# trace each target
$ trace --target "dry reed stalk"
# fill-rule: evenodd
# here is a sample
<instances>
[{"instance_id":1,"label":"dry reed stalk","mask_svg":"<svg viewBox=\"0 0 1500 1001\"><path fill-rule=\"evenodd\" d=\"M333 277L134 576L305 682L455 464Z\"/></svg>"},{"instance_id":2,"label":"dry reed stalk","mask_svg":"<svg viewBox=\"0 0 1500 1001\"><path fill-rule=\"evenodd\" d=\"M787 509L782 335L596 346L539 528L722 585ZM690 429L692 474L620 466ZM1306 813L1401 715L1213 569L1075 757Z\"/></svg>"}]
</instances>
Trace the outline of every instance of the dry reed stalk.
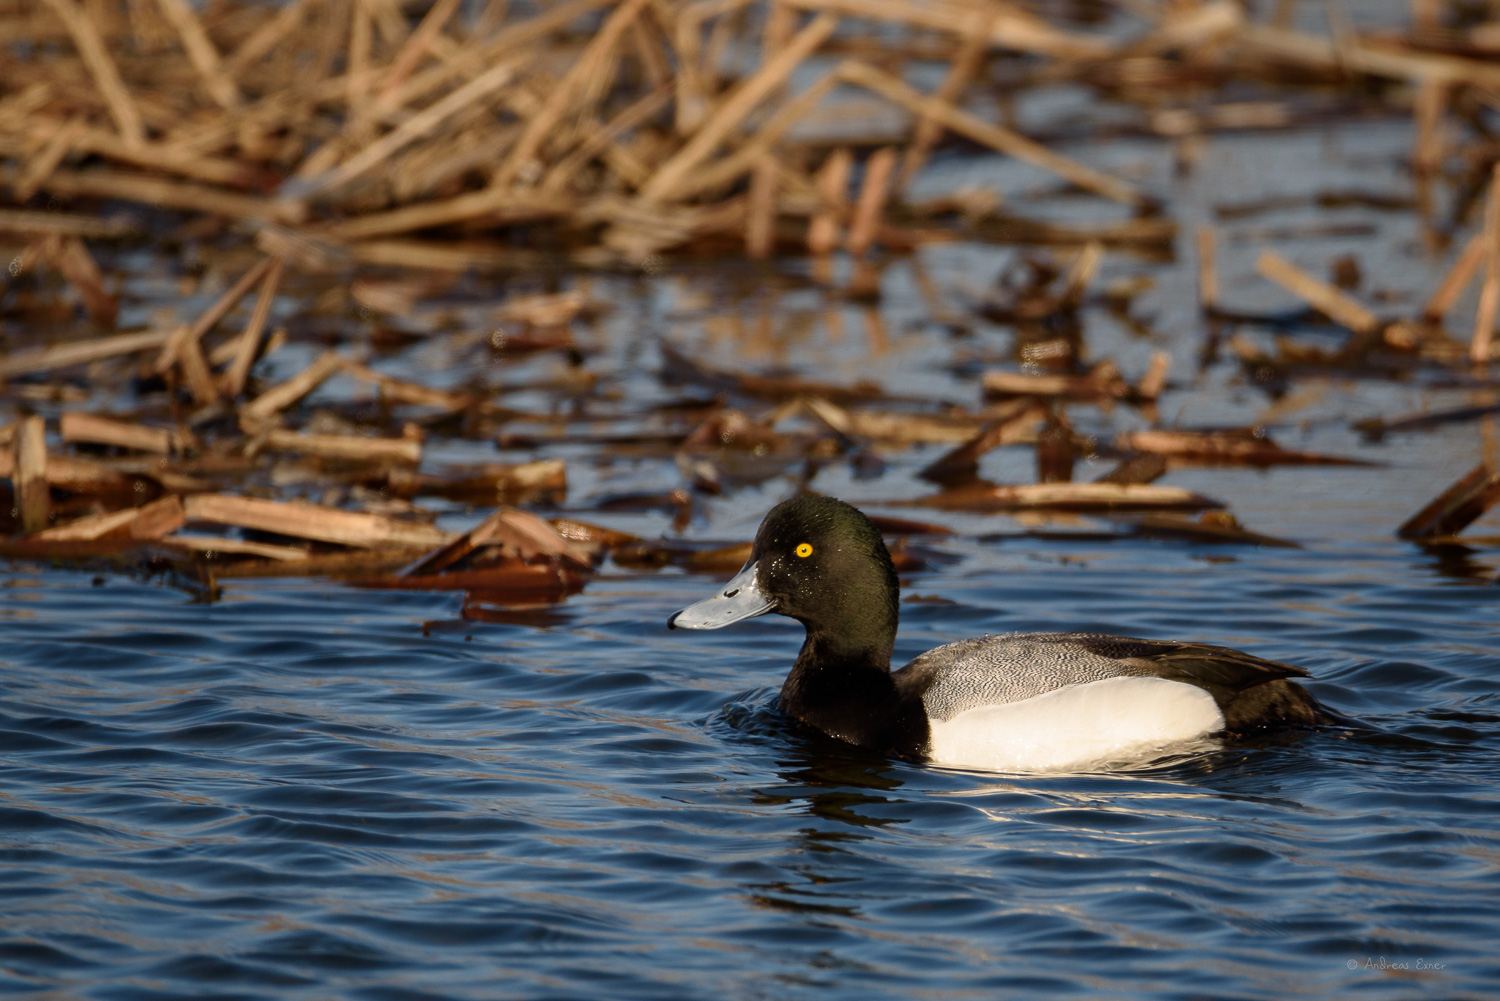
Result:
<instances>
[{"instance_id":1,"label":"dry reed stalk","mask_svg":"<svg viewBox=\"0 0 1500 1001\"><path fill-rule=\"evenodd\" d=\"M1146 370L1136 388L1136 396L1143 400L1152 401L1158 399L1165 388L1172 361L1171 355L1164 351L1153 351Z\"/></svg>"},{"instance_id":2,"label":"dry reed stalk","mask_svg":"<svg viewBox=\"0 0 1500 1001\"><path fill-rule=\"evenodd\" d=\"M220 524L360 548L388 548L441 545L450 538L449 534L428 525L406 522L371 514L357 513L300 502L284 503L224 494L203 494L185 498L184 507L188 521Z\"/></svg>"},{"instance_id":3,"label":"dry reed stalk","mask_svg":"<svg viewBox=\"0 0 1500 1001\"><path fill-rule=\"evenodd\" d=\"M511 152L491 177L491 187L503 189L510 187L530 168L546 137L572 105L580 89L607 59L625 30L642 9L647 0L624 0L609 16L568 72L553 90L546 103L527 123Z\"/></svg>"},{"instance_id":4,"label":"dry reed stalk","mask_svg":"<svg viewBox=\"0 0 1500 1001\"><path fill-rule=\"evenodd\" d=\"M389 377L356 363L350 363L345 366L346 375L377 386L382 396L396 403L433 407L450 412L460 412L476 404L474 398L467 394L439 390Z\"/></svg>"},{"instance_id":5,"label":"dry reed stalk","mask_svg":"<svg viewBox=\"0 0 1500 1001\"><path fill-rule=\"evenodd\" d=\"M960 488L906 502L911 504L958 510L993 511L1018 510L1058 510L1081 511L1121 509L1137 510L1168 509L1198 510L1224 507L1222 503L1179 487L1101 482L1083 483L1055 482L1018 485L979 485Z\"/></svg>"},{"instance_id":6,"label":"dry reed stalk","mask_svg":"<svg viewBox=\"0 0 1500 1001\"><path fill-rule=\"evenodd\" d=\"M1380 319L1343 291L1313 277L1272 251L1262 251L1256 265L1257 272L1305 301L1337 323L1360 335L1373 334L1380 326Z\"/></svg>"},{"instance_id":7,"label":"dry reed stalk","mask_svg":"<svg viewBox=\"0 0 1500 1001\"><path fill-rule=\"evenodd\" d=\"M23 419L17 426L14 437L14 486L23 529L28 535L40 532L47 527L50 514L50 490L47 477L48 458L45 441L45 423L42 417L32 416Z\"/></svg>"},{"instance_id":8,"label":"dry reed stalk","mask_svg":"<svg viewBox=\"0 0 1500 1001\"><path fill-rule=\"evenodd\" d=\"M311 559L311 552L306 548L187 533L174 533L159 540L169 547L212 558L219 554L255 556L283 562L296 562Z\"/></svg>"},{"instance_id":9,"label":"dry reed stalk","mask_svg":"<svg viewBox=\"0 0 1500 1001\"><path fill-rule=\"evenodd\" d=\"M373 42L372 0L352 0L350 36L345 55L346 115L345 131L348 136L366 140L370 129L370 120L368 95L371 85L371 62Z\"/></svg>"},{"instance_id":10,"label":"dry reed stalk","mask_svg":"<svg viewBox=\"0 0 1500 1001\"><path fill-rule=\"evenodd\" d=\"M48 348L18 352L0 358L0 378L9 378L17 375L32 374L161 347L173 336L173 331L149 331L140 333L124 334L53 346Z\"/></svg>"},{"instance_id":11,"label":"dry reed stalk","mask_svg":"<svg viewBox=\"0 0 1500 1001\"><path fill-rule=\"evenodd\" d=\"M1442 321L1486 258L1486 246L1485 235L1483 229L1472 236L1438 287L1424 304L1421 315L1426 322L1437 324Z\"/></svg>"},{"instance_id":12,"label":"dry reed stalk","mask_svg":"<svg viewBox=\"0 0 1500 1001\"><path fill-rule=\"evenodd\" d=\"M422 448L419 440L403 438L370 438L353 435L327 434L309 434L279 429L270 429L263 442L269 450L299 453L327 459L365 463L403 463L413 465L420 464Z\"/></svg>"},{"instance_id":13,"label":"dry reed stalk","mask_svg":"<svg viewBox=\"0 0 1500 1001\"><path fill-rule=\"evenodd\" d=\"M1413 105L1415 128L1413 134L1412 164L1417 195L1418 210L1424 224L1428 224L1432 214L1431 183L1441 167L1445 151L1443 147L1442 120L1449 97L1450 87L1443 82L1425 78L1419 83Z\"/></svg>"},{"instance_id":14,"label":"dry reed stalk","mask_svg":"<svg viewBox=\"0 0 1500 1001\"><path fill-rule=\"evenodd\" d=\"M139 143L146 139L146 133L140 112L124 83L96 25L72 0L45 0L48 6L62 21L79 52L123 138L128 142Z\"/></svg>"},{"instance_id":15,"label":"dry reed stalk","mask_svg":"<svg viewBox=\"0 0 1500 1001\"><path fill-rule=\"evenodd\" d=\"M964 91L982 66L990 41L993 18L988 15L979 15L973 20L971 29L963 34L963 41L943 80L933 95L936 99L956 105ZM896 184L897 189L904 192L926 161L942 134L943 124L923 113L918 117L910 143L905 152Z\"/></svg>"},{"instance_id":16,"label":"dry reed stalk","mask_svg":"<svg viewBox=\"0 0 1500 1001\"><path fill-rule=\"evenodd\" d=\"M770 256L774 245L775 231L778 166L772 157L765 155L756 165L752 173L749 190L745 236L746 252L750 258L763 260Z\"/></svg>"},{"instance_id":17,"label":"dry reed stalk","mask_svg":"<svg viewBox=\"0 0 1500 1001\"><path fill-rule=\"evenodd\" d=\"M1196 233L1197 260L1198 266L1198 284L1200 308L1204 313L1211 313L1219 307L1219 288L1216 264L1216 233L1211 226L1200 226Z\"/></svg>"},{"instance_id":18,"label":"dry reed stalk","mask_svg":"<svg viewBox=\"0 0 1500 1001\"><path fill-rule=\"evenodd\" d=\"M648 84L652 89L672 86L673 70L664 39L648 18L639 17L630 25L629 36L632 53L640 64Z\"/></svg>"},{"instance_id":19,"label":"dry reed stalk","mask_svg":"<svg viewBox=\"0 0 1500 1001\"><path fill-rule=\"evenodd\" d=\"M1484 276L1476 316L1470 356L1475 363L1487 363L1492 357L1491 344L1500 310L1500 162L1493 166L1484 223Z\"/></svg>"},{"instance_id":20,"label":"dry reed stalk","mask_svg":"<svg viewBox=\"0 0 1500 1001\"><path fill-rule=\"evenodd\" d=\"M91 515L35 533L33 538L46 542L81 541L97 541L107 536L114 535L127 528L137 518L137 509L128 508L123 510L104 514Z\"/></svg>"},{"instance_id":21,"label":"dry reed stalk","mask_svg":"<svg viewBox=\"0 0 1500 1001\"><path fill-rule=\"evenodd\" d=\"M676 199L679 185L694 171L767 95L783 83L797 66L829 37L837 25L837 18L824 13L800 31L784 49L733 90L705 123L693 133L681 150L663 164L639 192L639 197L645 202L662 202Z\"/></svg>"},{"instance_id":22,"label":"dry reed stalk","mask_svg":"<svg viewBox=\"0 0 1500 1001\"><path fill-rule=\"evenodd\" d=\"M1038 423L1045 419L1049 411L1047 405L1033 399L1021 399L1004 406L1000 411L960 444L922 469L918 475L930 480L944 480L974 474L980 457L997 447L1026 439Z\"/></svg>"},{"instance_id":23,"label":"dry reed stalk","mask_svg":"<svg viewBox=\"0 0 1500 1001\"><path fill-rule=\"evenodd\" d=\"M267 420L312 392L326 380L344 367L345 363L339 355L330 351L322 354L298 374L272 387L240 408L240 421L254 424Z\"/></svg>"},{"instance_id":24,"label":"dry reed stalk","mask_svg":"<svg viewBox=\"0 0 1500 1001\"><path fill-rule=\"evenodd\" d=\"M970 30L977 13L990 19L990 42L997 47L1043 54L1062 59L1095 59L1111 55L1115 46L1107 39L1062 31L1023 10L1004 3L987 3L978 13L973 5L936 0L920 3L903 0L782 0L794 7L931 29L954 35L964 35Z\"/></svg>"},{"instance_id":25,"label":"dry reed stalk","mask_svg":"<svg viewBox=\"0 0 1500 1001\"><path fill-rule=\"evenodd\" d=\"M280 257L272 257L265 273L252 314L238 342L238 347L233 363L223 379L222 388L225 395L232 399L240 395L253 365L283 271L285 261Z\"/></svg>"},{"instance_id":26,"label":"dry reed stalk","mask_svg":"<svg viewBox=\"0 0 1500 1001\"><path fill-rule=\"evenodd\" d=\"M819 78L800 94L784 104L764 122L752 137L720 159L695 171L683 181L678 190L678 197L685 200L701 193L732 182L748 171L780 141L784 133L812 110L839 82L836 72L830 71Z\"/></svg>"},{"instance_id":27,"label":"dry reed stalk","mask_svg":"<svg viewBox=\"0 0 1500 1001\"><path fill-rule=\"evenodd\" d=\"M574 149L548 171L538 187L543 194L559 192L566 189L577 172L592 158L607 148L622 135L647 121L663 109L672 95L671 84L663 84L635 101L599 129L595 130Z\"/></svg>"},{"instance_id":28,"label":"dry reed stalk","mask_svg":"<svg viewBox=\"0 0 1500 1001\"><path fill-rule=\"evenodd\" d=\"M153 366L155 373L163 373L174 365L184 343L189 340L197 341L234 308L271 266L271 259L263 258L249 269L192 324L179 327L173 332Z\"/></svg>"},{"instance_id":29,"label":"dry reed stalk","mask_svg":"<svg viewBox=\"0 0 1500 1001\"><path fill-rule=\"evenodd\" d=\"M818 174L815 183L824 204L830 208L815 214L810 218L807 235L808 253L819 255L830 253L841 241L841 222L846 210L846 197L849 175L852 169L852 155L847 148L840 147L831 154Z\"/></svg>"},{"instance_id":30,"label":"dry reed stalk","mask_svg":"<svg viewBox=\"0 0 1500 1001\"><path fill-rule=\"evenodd\" d=\"M243 76L247 69L275 48L289 35L297 29L308 8L320 0L293 0L281 8L265 23L241 43L239 47L223 62L225 70L233 79Z\"/></svg>"},{"instance_id":31,"label":"dry reed stalk","mask_svg":"<svg viewBox=\"0 0 1500 1001\"><path fill-rule=\"evenodd\" d=\"M1079 375L1032 374L995 370L984 372L981 380L984 393L988 396L1064 397L1078 399L1098 399L1123 398L1130 394L1130 387L1107 362L1099 366L1105 371Z\"/></svg>"},{"instance_id":32,"label":"dry reed stalk","mask_svg":"<svg viewBox=\"0 0 1500 1001\"><path fill-rule=\"evenodd\" d=\"M181 497L169 495L139 507L129 507L117 512L87 516L46 530L36 535L37 540L54 542L75 541L103 541L107 539L124 543L156 541L179 528L186 522Z\"/></svg>"},{"instance_id":33,"label":"dry reed stalk","mask_svg":"<svg viewBox=\"0 0 1500 1001\"><path fill-rule=\"evenodd\" d=\"M65 411L60 418L60 433L63 441L105 445L165 455L172 451L174 434L166 429L148 427L140 424L78 411Z\"/></svg>"},{"instance_id":34,"label":"dry reed stalk","mask_svg":"<svg viewBox=\"0 0 1500 1001\"><path fill-rule=\"evenodd\" d=\"M1062 290L1058 297L1058 305L1063 308L1076 308L1088 286L1093 280L1102 261L1104 250L1103 244L1095 239L1084 245L1071 263L1065 276Z\"/></svg>"},{"instance_id":35,"label":"dry reed stalk","mask_svg":"<svg viewBox=\"0 0 1500 1001\"><path fill-rule=\"evenodd\" d=\"M240 103L242 97L232 77L225 68L218 53L197 16L185 0L157 0L160 10L179 35L189 60L200 76L210 97L223 108L228 109Z\"/></svg>"},{"instance_id":36,"label":"dry reed stalk","mask_svg":"<svg viewBox=\"0 0 1500 1001\"><path fill-rule=\"evenodd\" d=\"M429 48L458 7L459 0L436 0L386 71L377 91L377 96L383 96L404 82L423 57L428 54Z\"/></svg>"},{"instance_id":37,"label":"dry reed stalk","mask_svg":"<svg viewBox=\"0 0 1500 1001\"><path fill-rule=\"evenodd\" d=\"M41 189L57 196L87 196L119 199L164 208L194 211L240 219L267 221L280 219L296 209L264 198L223 191L219 189L101 169L91 169L83 171L54 171ZM0 183L12 183L12 172L0 170Z\"/></svg>"},{"instance_id":38,"label":"dry reed stalk","mask_svg":"<svg viewBox=\"0 0 1500 1001\"><path fill-rule=\"evenodd\" d=\"M73 119L60 125L50 122L46 129L50 132L42 147L23 169L13 187L16 202L24 202L30 199L52 173L73 150L87 127L81 120Z\"/></svg>"},{"instance_id":39,"label":"dry reed stalk","mask_svg":"<svg viewBox=\"0 0 1500 1001\"><path fill-rule=\"evenodd\" d=\"M483 38L496 30L499 25L503 23L509 12L510 0L486 0L484 7L476 21L471 37L476 38Z\"/></svg>"},{"instance_id":40,"label":"dry reed stalk","mask_svg":"<svg viewBox=\"0 0 1500 1001\"><path fill-rule=\"evenodd\" d=\"M888 147L878 150L870 156L866 164L862 187L856 202L850 224L847 245L849 252L856 257L863 256L874 243L896 165L896 151Z\"/></svg>"},{"instance_id":41,"label":"dry reed stalk","mask_svg":"<svg viewBox=\"0 0 1500 1001\"><path fill-rule=\"evenodd\" d=\"M52 234L93 238L117 238L136 234L139 230L132 219L118 216L105 218L57 212L17 210L0 208L0 232L28 234Z\"/></svg>"},{"instance_id":42,"label":"dry reed stalk","mask_svg":"<svg viewBox=\"0 0 1500 1001\"><path fill-rule=\"evenodd\" d=\"M86 310L94 322L104 327L113 327L118 309L118 301L104 289L102 272L81 239L75 236L61 237L51 235L43 239L60 243L53 257L53 263L80 295Z\"/></svg>"},{"instance_id":43,"label":"dry reed stalk","mask_svg":"<svg viewBox=\"0 0 1500 1001\"><path fill-rule=\"evenodd\" d=\"M351 244L349 249L352 260L357 263L428 270L461 272L472 269L489 269L522 270L535 267L548 259L547 255L535 251L497 247L490 243L483 246L455 244L450 241L371 240Z\"/></svg>"},{"instance_id":44,"label":"dry reed stalk","mask_svg":"<svg viewBox=\"0 0 1500 1001\"><path fill-rule=\"evenodd\" d=\"M921 94L897 78L861 61L849 60L841 66L839 72L842 79L875 92L919 115L927 116L980 143L1054 173L1077 186L1116 201L1135 206L1149 205L1151 200L1142 192L1124 181L1056 153L1044 146L1003 127L991 124L954 107L951 103Z\"/></svg>"},{"instance_id":45,"label":"dry reed stalk","mask_svg":"<svg viewBox=\"0 0 1500 1001\"><path fill-rule=\"evenodd\" d=\"M254 171L244 163L228 159L197 155L172 145L149 141L134 143L127 142L114 133L103 129L82 127L74 138L70 151L78 154L91 153L143 167L215 184L247 186L254 177ZM51 122L41 121L36 124L39 131L51 132L56 126Z\"/></svg>"},{"instance_id":46,"label":"dry reed stalk","mask_svg":"<svg viewBox=\"0 0 1500 1001\"><path fill-rule=\"evenodd\" d=\"M362 240L466 221L483 217L493 223L530 221L567 216L579 206L575 198L557 193L522 194L514 191L488 188L441 201L419 203L334 224L324 232L337 240Z\"/></svg>"},{"instance_id":47,"label":"dry reed stalk","mask_svg":"<svg viewBox=\"0 0 1500 1001\"><path fill-rule=\"evenodd\" d=\"M213 377L203 353L200 339L189 335L190 328L183 328L183 336L178 340L175 353L175 363L188 387L194 402L199 406L207 406L217 401L220 396L219 385Z\"/></svg>"},{"instance_id":48,"label":"dry reed stalk","mask_svg":"<svg viewBox=\"0 0 1500 1001\"><path fill-rule=\"evenodd\" d=\"M608 4L611 0L567 0L532 18L507 28L484 43L472 42L453 57L439 65L410 77L407 82L382 95L377 99L375 112L383 115L421 99L446 85L454 78L483 74L498 61L518 50L528 49L543 38L594 9Z\"/></svg>"},{"instance_id":49,"label":"dry reed stalk","mask_svg":"<svg viewBox=\"0 0 1500 1001\"><path fill-rule=\"evenodd\" d=\"M1432 540L1455 535L1500 500L1500 473L1486 463L1480 463L1437 496L1398 528L1396 534L1401 538L1421 540L1426 539Z\"/></svg>"},{"instance_id":50,"label":"dry reed stalk","mask_svg":"<svg viewBox=\"0 0 1500 1001\"><path fill-rule=\"evenodd\" d=\"M407 145L426 137L455 115L488 98L512 81L524 60L513 60L490 68L487 72L410 118L391 132L372 142L333 169L316 177L304 188L292 187L298 197L306 198L325 193L377 167Z\"/></svg>"},{"instance_id":51,"label":"dry reed stalk","mask_svg":"<svg viewBox=\"0 0 1500 1001\"><path fill-rule=\"evenodd\" d=\"M1247 24L1235 36L1236 48L1250 59L1280 61L1325 71L1353 72L1420 83L1425 80L1435 80L1450 84L1492 88L1500 86L1500 67L1493 63L1441 54L1402 52L1379 48L1356 38L1326 39L1268 26Z\"/></svg>"}]
</instances>

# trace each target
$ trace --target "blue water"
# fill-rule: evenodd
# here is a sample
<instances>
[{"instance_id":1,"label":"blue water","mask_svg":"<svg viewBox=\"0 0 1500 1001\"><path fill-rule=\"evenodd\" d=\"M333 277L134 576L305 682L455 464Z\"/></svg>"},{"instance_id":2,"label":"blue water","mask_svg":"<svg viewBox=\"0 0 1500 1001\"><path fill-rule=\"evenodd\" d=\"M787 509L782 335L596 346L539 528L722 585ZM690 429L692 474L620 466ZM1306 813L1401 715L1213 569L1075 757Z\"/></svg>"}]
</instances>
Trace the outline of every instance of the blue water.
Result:
<instances>
[{"instance_id":1,"label":"blue water","mask_svg":"<svg viewBox=\"0 0 1500 1001\"><path fill-rule=\"evenodd\" d=\"M0 565L0 992L42 998L831 999L1497 997L1500 981L1500 550L1422 550L1394 540L1393 528L1495 446L1474 423L1364 443L1351 421L1484 401L1427 380L1297 379L1285 400L1267 400L1227 357L1202 371L1190 239L1216 203L1341 187L1405 191L1409 122L1379 120L1306 132L1212 136L1199 171L1179 179L1161 143L1081 149L1171 197L1183 234L1175 262L1107 254L1098 284L1145 275L1156 284L1131 307L1152 329L1144 338L1097 309L1085 311L1089 359L1110 358L1133 380L1154 348L1175 358L1163 424L1266 425L1283 445L1382 461L1377 468L1179 469L1163 481L1223 498L1249 529L1299 542L1298 550L1026 536L1034 521L881 506L928 491L913 475L936 451L884 449L885 474L869 480L835 459L811 486L894 515L938 520L959 534L921 540L929 566L906 577L898 661L952 638L1016 629L1082 629L1227 644L1308 668L1316 696L1362 725L1267 738L1107 774L1001 775L889 761L792 728L776 709L776 691L801 640L794 624L764 619L709 635L666 632L666 615L712 590L718 578L606 567L564 604L466 621L457 595L367 592L325 580L225 580L222 600L118 570ZM952 365L963 356L1004 361L1011 334L977 320L971 337L953 338L918 289L923 273L961 311L1013 257L1012 249L936 245L886 268L878 312L761 274L682 273L591 282L612 312L578 333L601 393L579 401L545 391L510 393L504 404L562 416L533 423L542 432L661 429L658 404L693 392L657 381L661 339L715 364L842 382L865 377L932 403L978 404L977 368ZM1310 237L1271 244L1319 274L1335 255L1357 252L1384 309L1410 313L1452 260L1422 251L1410 214L1355 212L1377 235ZM616 492L669 490L683 481L670 453L624 454L563 442L502 458L564 457L573 514L652 537L670 531L664 513L599 513L593 502ZM377 367L437 386L479 375L506 386L549 375L554 358L498 363L462 327L372 358ZM1289 298L1252 276L1258 226L1348 220L1293 209L1221 226L1221 280L1231 309L1283 309ZM724 543L748 539L764 511L794 490L801 461L704 500L687 538ZM1018 195L1002 161L970 155L934 163L934 186L978 180ZM1136 410L1073 407L1074 427L1100 438L1149 423ZM1032 451L1018 446L987 455L980 471L1001 482L1031 479ZM428 463L495 460L492 442L433 437ZM323 345L293 343L257 370L269 380L297 371ZM436 504L445 528L471 526L484 512ZM335 379L306 408L338 406L356 390ZM1080 465L1080 480L1110 468L1098 459ZM1109 527L1064 519L1049 531ZM1494 514L1471 531L1500 534Z\"/></svg>"},{"instance_id":2,"label":"blue water","mask_svg":"<svg viewBox=\"0 0 1500 1001\"><path fill-rule=\"evenodd\" d=\"M1024 572L1006 572L1004 544L969 556L966 572L917 575L914 591L957 603L907 603L899 656L967 632L1056 625L1214 638L1308 667L1317 696L1372 727L1274 738L1116 774L1021 776L947 770L885 760L792 729L775 710L774 692L798 643L794 627L763 621L717 635L666 634L663 617L714 583L685 575L608 574L565 605L551 625L465 623L452 596L364 593L321 582L254 583L209 606L154 584L64 572L5 575L0 732L0 990L58 997L650 998L909 997L1482 997L1500 984L1500 698L1500 587L1449 577L1413 551L1255 551L1222 573L1192 548L1131 544L1100 551L1063 543L1034 546Z\"/></svg>"}]
</instances>

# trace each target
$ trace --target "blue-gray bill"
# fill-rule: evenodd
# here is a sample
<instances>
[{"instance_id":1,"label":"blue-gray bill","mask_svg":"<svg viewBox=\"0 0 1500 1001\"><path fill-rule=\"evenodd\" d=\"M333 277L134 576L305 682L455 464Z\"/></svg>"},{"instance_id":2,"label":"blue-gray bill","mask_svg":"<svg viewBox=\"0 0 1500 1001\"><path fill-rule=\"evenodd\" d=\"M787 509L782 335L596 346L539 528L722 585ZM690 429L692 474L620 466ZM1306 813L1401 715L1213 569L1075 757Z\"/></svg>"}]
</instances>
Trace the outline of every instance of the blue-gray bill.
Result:
<instances>
[{"instance_id":1,"label":"blue-gray bill","mask_svg":"<svg viewBox=\"0 0 1500 1001\"><path fill-rule=\"evenodd\" d=\"M773 603L759 588L756 575L757 565L751 560L716 595L693 604L673 614L668 620L669 628L683 628L704 630L721 628L736 622L772 611Z\"/></svg>"}]
</instances>

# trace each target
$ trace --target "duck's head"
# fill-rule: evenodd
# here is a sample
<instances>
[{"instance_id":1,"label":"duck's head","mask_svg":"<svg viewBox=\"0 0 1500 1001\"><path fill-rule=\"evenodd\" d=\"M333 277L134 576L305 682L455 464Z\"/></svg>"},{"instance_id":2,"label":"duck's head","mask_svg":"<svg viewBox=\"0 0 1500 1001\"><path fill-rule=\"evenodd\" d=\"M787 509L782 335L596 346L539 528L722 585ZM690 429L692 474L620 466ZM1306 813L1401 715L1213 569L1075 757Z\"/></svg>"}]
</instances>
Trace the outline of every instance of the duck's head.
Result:
<instances>
[{"instance_id":1,"label":"duck's head","mask_svg":"<svg viewBox=\"0 0 1500 1001\"><path fill-rule=\"evenodd\" d=\"M769 512L757 532L749 562L716 595L685 608L668 619L669 628L716 629L747 618L774 612L803 622L810 637L837 647L864 648L885 646L887 656L895 635L898 613L898 579L877 527L859 510L834 498L806 495L783 502Z\"/></svg>"}]
</instances>

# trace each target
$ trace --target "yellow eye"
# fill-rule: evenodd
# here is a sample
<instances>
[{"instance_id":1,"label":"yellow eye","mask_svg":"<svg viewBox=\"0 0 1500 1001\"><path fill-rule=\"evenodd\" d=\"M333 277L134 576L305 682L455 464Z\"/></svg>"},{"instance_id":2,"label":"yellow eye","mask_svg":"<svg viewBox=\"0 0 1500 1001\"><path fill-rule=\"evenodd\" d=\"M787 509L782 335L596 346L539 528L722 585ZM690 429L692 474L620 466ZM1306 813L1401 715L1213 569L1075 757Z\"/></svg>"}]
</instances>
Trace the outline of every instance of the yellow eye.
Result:
<instances>
[{"instance_id":1,"label":"yellow eye","mask_svg":"<svg viewBox=\"0 0 1500 1001\"><path fill-rule=\"evenodd\" d=\"M795 552L798 557L806 558L812 554L814 550L811 544L803 542L796 547Z\"/></svg>"}]
</instances>

